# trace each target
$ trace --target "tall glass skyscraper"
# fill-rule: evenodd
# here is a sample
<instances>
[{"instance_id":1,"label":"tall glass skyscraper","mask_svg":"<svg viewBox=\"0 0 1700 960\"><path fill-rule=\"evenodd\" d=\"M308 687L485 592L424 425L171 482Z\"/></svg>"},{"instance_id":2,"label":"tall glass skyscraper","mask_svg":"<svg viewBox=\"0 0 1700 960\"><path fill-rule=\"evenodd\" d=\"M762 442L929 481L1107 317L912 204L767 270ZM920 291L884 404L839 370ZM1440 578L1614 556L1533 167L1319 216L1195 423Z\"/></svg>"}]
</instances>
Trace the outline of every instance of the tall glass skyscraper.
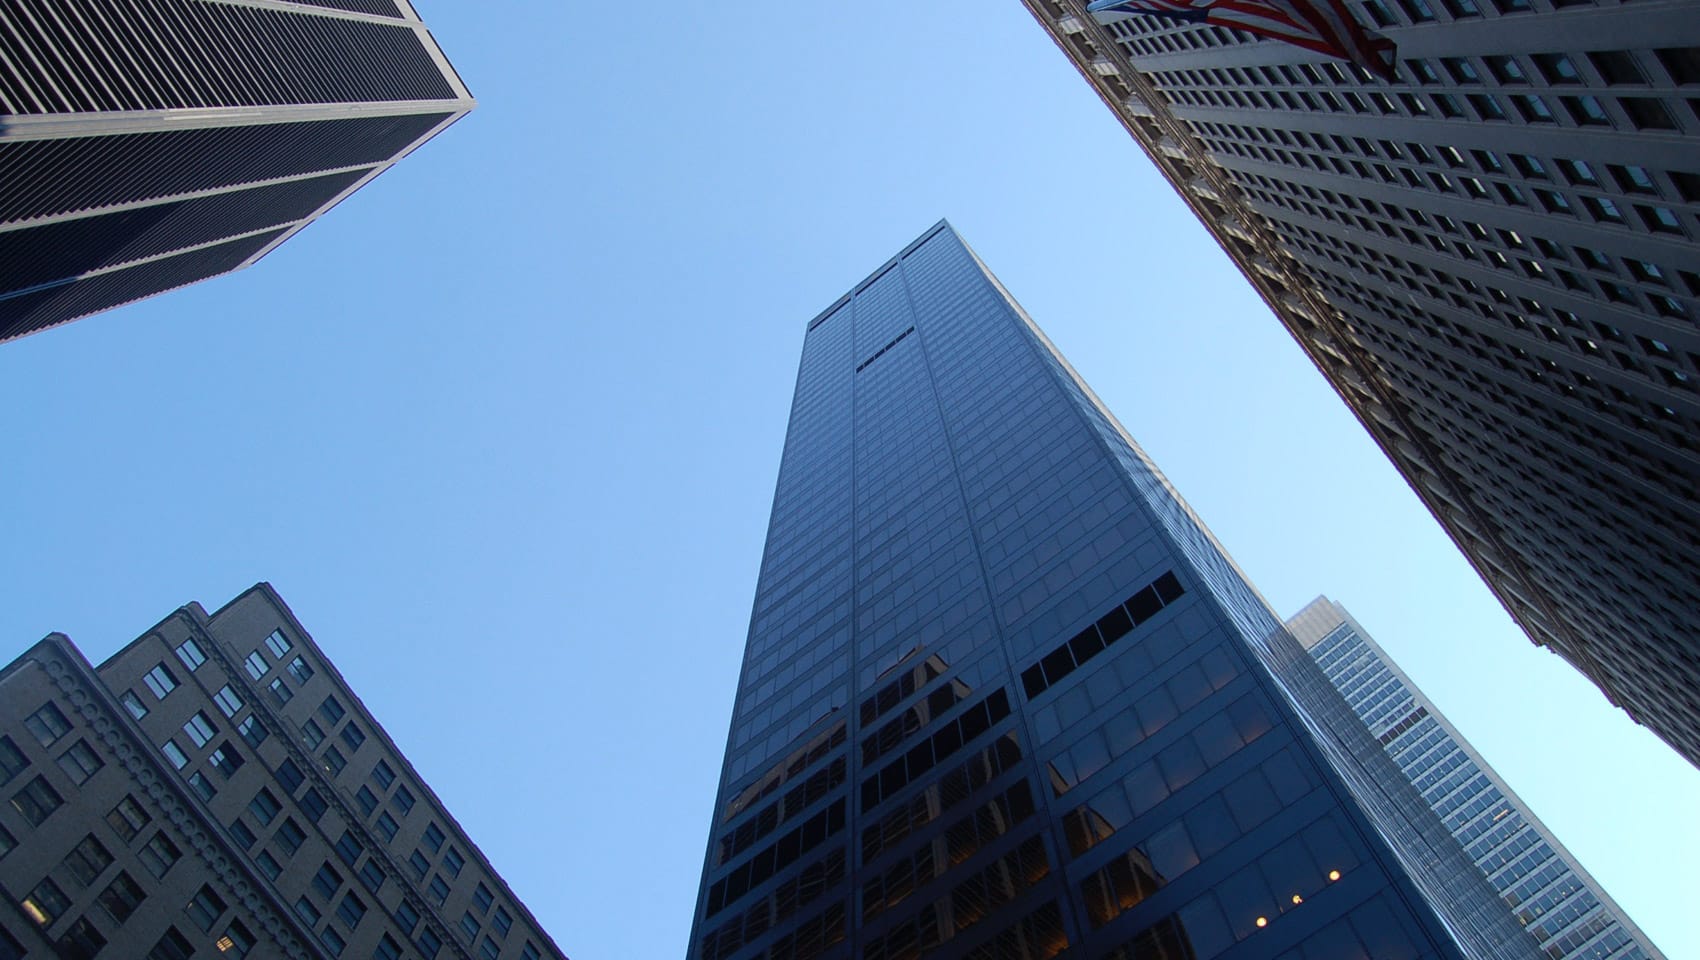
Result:
<instances>
[{"instance_id":1,"label":"tall glass skyscraper","mask_svg":"<svg viewBox=\"0 0 1700 960\"><path fill-rule=\"evenodd\" d=\"M1328 960L1535 956L1527 937L1212 538L1131 440L949 226L939 223L808 324L690 944L693 958L1143 958Z\"/></svg>"},{"instance_id":2,"label":"tall glass skyscraper","mask_svg":"<svg viewBox=\"0 0 1700 960\"><path fill-rule=\"evenodd\" d=\"M1307 649L1365 726L1409 779L1551 960L1664 960L1657 948L1342 606L1321 596L1288 621L1290 633Z\"/></svg>"}]
</instances>

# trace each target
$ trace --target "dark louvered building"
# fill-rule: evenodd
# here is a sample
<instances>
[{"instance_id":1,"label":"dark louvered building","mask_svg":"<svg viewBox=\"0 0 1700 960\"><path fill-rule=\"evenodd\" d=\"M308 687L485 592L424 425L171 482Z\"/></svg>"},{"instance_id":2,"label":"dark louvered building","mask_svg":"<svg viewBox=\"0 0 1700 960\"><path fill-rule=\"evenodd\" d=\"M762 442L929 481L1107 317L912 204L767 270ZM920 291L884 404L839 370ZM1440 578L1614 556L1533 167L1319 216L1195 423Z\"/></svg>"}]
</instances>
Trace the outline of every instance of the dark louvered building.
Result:
<instances>
[{"instance_id":1,"label":"dark louvered building","mask_svg":"<svg viewBox=\"0 0 1700 960\"><path fill-rule=\"evenodd\" d=\"M10 339L251 264L364 183L471 109L475 102L406 0L7 0L0 4L0 340Z\"/></svg>"}]
</instances>

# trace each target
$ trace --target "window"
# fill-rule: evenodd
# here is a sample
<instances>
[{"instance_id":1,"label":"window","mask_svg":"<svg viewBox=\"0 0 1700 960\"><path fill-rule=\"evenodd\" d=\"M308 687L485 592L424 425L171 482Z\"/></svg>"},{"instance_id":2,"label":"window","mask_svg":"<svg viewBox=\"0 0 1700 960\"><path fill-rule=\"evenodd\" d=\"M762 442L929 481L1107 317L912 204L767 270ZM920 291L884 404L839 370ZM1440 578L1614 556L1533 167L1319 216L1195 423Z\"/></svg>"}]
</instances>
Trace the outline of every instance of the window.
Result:
<instances>
[{"instance_id":1,"label":"window","mask_svg":"<svg viewBox=\"0 0 1700 960\"><path fill-rule=\"evenodd\" d=\"M450 889L448 884L441 875L433 877L427 890L428 896L436 905L442 906L447 898Z\"/></svg>"},{"instance_id":2,"label":"window","mask_svg":"<svg viewBox=\"0 0 1700 960\"><path fill-rule=\"evenodd\" d=\"M201 771L197 771L188 776L188 783L204 801L210 801L217 793L217 789L209 778Z\"/></svg>"},{"instance_id":3,"label":"window","mask_svg":"<svg viewBox=\"0 0 1700 960\"><path fill-rule=\"evenodd\" d=\"M351 721L342 728L339 735L341 739L351 751L357 751L362 746L366 739L366 735L361 728Z\"/></svg>"},{"instance_id":4,"label":"window","mask_svg":"<svg viewBox=\"0 0 1700 960\"><path fill-rule=\"evenodd\" d=\"M70 900L51 878L44 878L23 900L22 905L26 914L35 922L44 928L49 926L71 906Z\"/></svg>"},{"instance_id":5,"label":"window","mask_svg":"<svg viewBox=\"0 0 1700 960\"><path fill-rule=\"evenodd\" d=\"M92 960L99 951L107 945L107 939L87 917L78 917L54 945L61 960Z\"/></svg>"},{"instance_id":6,"label":"window","mask_svg":"<svg viewBox=\"0 0 1700 960\"><path fill-rule=\"evenodd\" d=\"M541 955L539 950L532 941L527 941L522 951L521 960L540 960Z\"/></svg>"},{"instance_id":7,"label":"window","mask_svg":"<svg viewBox=\"0 0 1700 960\"><path fill-rule=\"evenodd\" d=\"M464 858L457 849L450 847L443 860L442 869L452 877L458 877L465 863Z\"/></svg>"},{"instance_id":8,"label":"window","mask_svg":"<svg viewBox=\"0 0 1700 960\"><path fill-rule=\"evenodd\" d=\"M505 907L497 907L492 918L492 924L498 936L505 938L512 926L512 917Z\"/></svg>"},{"instance_id":9,"label":"window","mask_svg":"<svg viewBox=\"0 0 1700 960\"><path fill-rule=\"evenodd\" d=\"M63 804L63 800L44 778L38 775L11 798L11 804L32 826L38 826Z\"/></svg>"},{"instance_id":10,"label":"window","mask_svg":"<svg viewBox=\"0 0 1700 960\"><path fill-rule=\"evenodd\" d=\"M314 720L308 720L302 724L302 739L309 750L315 750L325 740L325 733Z\"/></svg>"},{"instance_id":11,"label":"window","mask_svg":"<svg viewBox=\"0 0 1700 960\"><path fill-rule=\"evenodd\" d=\"M404 785L397 787L390 799L391 805L404 817L410 812L416 802L412 793Z\"/></svg>"},{"instance_id":12,"label":"window","mask_svg":"<svg viewBox=\"0 0 1700 960\"><path fill-rule=\"evenodd\" d=\"M305 896L301 896L294 905L294 912L310 927L315 926L322 917L322 913L314 903Z\"/></svg>"},{"instance_id":13,"label":"window","mask_svg":"<svg viewBox=\"0 0 1700 960\"><path fill-rule=\"evenodd\" d=\"M291 647L289 640L284 636L280 630L275 630L265 639L265 645L270 651L274 657L281 659Z\"/></svg>"},{"instance_id":14,"label":"window","mask_svg":"<svg viewBox=\"0 0 1700 960\"><path fill-rule=\"evenodd\" d=\"M386 877L382 869L374 859L368 859L366 863L356 872L362 884L369 892L376 894L384 884Z\"/></svg>"},{"instance_id":15,"label":"window","mask_svg":"<svg viewBox=\"0 0 1700 960\"><path fill-rule=\"evenodd\" d=\"M67 856L63 864L68 874L82 887L92 884L105 869L113 863L113 857L104 845L92 834L87 834Z\"/></svg>"},{"instance_id":16,"label":"window","mask_svg":"<svg viewBox=\"0 0 1700 960\"><path fill-rule=\"evenodd\" d=\"M0 827L0 858L4 857L17 847L17 840L7 831L2 827Z\"/></svg>"},{"instance_id":17,"label":"window","mask_svg":"<svg viewBox=\"0 0 1700 960\"><path fill-rule=\"evenodd\" d=\"M1609 125L1609 118L1600 102L1592 96L1563 97L1566 106L1576 123L1580 125Z\"/></svg>"},{"instance_id":18,"label":"window","mask_svg":"<svg viewBox=\"0 0 1700 960\"><path fill-rule=\"evenodd\" d=\"M396 774L385 761L380 760L374 767L370 778L378 784L381 789L388 789L396 778Z\"/></svg>"},{"instance_id":19,"label":"window","mask_svg":"<svg viewBox=\"0 0 1700 960\"><path fill-rule=\"evenodd\" d=\"M103 762L96 754L86 740L80 739L58 758L58 766L76 785L82 785L97 771L103 766Z\"/></svg>"},{"instance_id":20,"label":"window","mask_svg":"<svg viewBox=\"0 0 1700 960\"><path fill-rule=\"evenodd\" d=\"M323 769L334 779L346 766L346 760L335 746L326 748L321 757Z\"/></svg>"},{"instance_id":21,"label":"window","mask_svg":"<svg viewBox=\"0 0 1700 960\"><path fill-rule=\"evenodd\" d=\"M24 722L25 727L37 740L42 747L49 747L70 731L70 724L56 706L51 703L47 703L26 718Z\"/></svg>"},{"instance_id":22,"label":"window","mask_svg":"<svg viewBox=\"0 0 1700 960\"><path fill-rule=\"evenodd\" d=\"M312 881L313 888L327 903L331 901L342 882L340 875L328 862L323 862Z\"/></svg>"},{"instance_id":23,"label":"window","mask_svg":"<svg viewBox=\"0 0 1700 960\"><path fill-rule=\"evenodd\" d=\"M362 785L356 794L356 801L361 810L363 815L369 816L375 811L379 803L376 796L369 787Z\"/></svg>"},{"instance_id":24,"label":"window","mask_svg":"<svg viewBox=\"0 0 1700 960\"><path fill-rule=\"evenodd\" d=\"M151 820L151 816L143 809L133 796L126 795L105 817L107 823L121 838L126 843L130 843Z\"/></svg>"},{"instance_id":25,"label":"window","mask_svg":"<svg viewBox=\"0 0 1700 960\"><path fill-rule=\"evenodd\" d=\"M256 939L252 933L238 921L233 921L222 936L215 941L215 945L221 954L233 958L241 958L246 956L256 943Z\"/></svg>"},{"instance_id":26,"label":"window","mask_svg":"<svg viewBox=\"0 0 1700 960\"><path fill-rule=\"evenodd\" d=\"M475 941L481 929L481 923L470 910L463 914L460 924L460 928L470 944Z\"/></svg>"},{"instance_id":27,"label":"window","mask_svg":"<svg viewBox=\"0 0 1700 960\"><path fill-rule=\"evenodd\" d=\"M481 881L476 887L474 893L474 901L480 913L487 912L493 904L493 892Z\"/></svg>"},{"instance_id":28,"label":"window","mask_svg":"<svg viewBox=\"0 0 1700 960\"><path fill-rule=\"evenodd\" d=\"M357 897L350 892L344 896L337 908L337 915L350 930L357 927L367 910L367 906Z\"/></svg>"},{"instance_id":29,"label":"window","mask_svg":"<svg viewBox=\"0 0 1700 960\"><path fill-rule=\"evenodd\" d=\"M411 936L414 930L419 924L421 917L419 912L404 898L396 909L393 915L394 919L405 936Z\"/></svg>"},{"instance_id":30,"label":"window","mask_svg":"<svg viewBox=\"0 0 1700 960\"><path fill-rule=\"evenodd\" d=\"M387 933L381 936L380 941L373 954L373 960L401 960L401 948Z\"/></svg>"},{"instance_id":31,"label":"window","mask_svg":"<svg viewBox=\"0 0 1700 960\"><path fill-rule=\"evenodd\" d=\"M422 851L416 849L410 856L408 862L410 866L414 871L418 879L422 881L429 870L430 865L429 861Z\"/></svg>"},{"instance_id":32,"label":"window","mask_svg":"<svg viewBox=\"0 0 1700 960\"><path fill-rule=\"evenodd\" d=\"M162 700L179 685L176 678L164 663L160 663L143 677L144 683L158 700Z\"/></svg>"},{"instance_id":33,"label":"window","mask_svg":"<svg viewBox=\"0 0 1700 960\"><path fill-rule=\"evenodd\" d=\"M486 937L480 947L480 955L483 960L498 960L500 953L500 947L492 938Z\"/></svg>"},{"instance_id":34,"label":"window","mask_svg":"<svg viewBox=\"0 0 1700 960\"><path fill-rule=\"evenodd\" d=\"M322 702L318 709L319 714L327 724L333 727L345 716L346 712L343 706L332 696L327 696Z\"/></svg>"},{"instance_id":35,"label":"window","mask_svg":"<svg viewBox=\"0 0 1700 960\"><path fill-rule=\"evenodd\" d=\"M335 850L344 863L352 867L364 850L363 844L351 831L345 830L335 845Z\"/></svg>"},{"instance_id":36,"label":"window","mask_svg":"<svg viewBox=\"0 0 1700 960\"><path fill-rule=\"evenodd\" d=\"M1579 71L1569 57L1563 54L1535 54L1532 58L1542 74L1549 83L1555 85L1577 84L1581 82Z\"/></svg>"},{"instance_id":37,"label":"window","mask_svg":"<svg viewBox=\"0 0 1700 960\"><path fill-rule=\"evenodd\" d=\"M441 949L442 941L439 935L428 926L421 930L415 941L415 945L424 960L433 960Z\"/></svg>"},{"instance_id":38,"label":"window","mask_svg":"<svg viewBox=\"0 0 1700 960\"><path fill-rule=\"evenodd\" d=\"M334 957L340 956L346 948L346 943L344 939L334 928L328 926L319 932L319 939L330 955Z\"/></svg>"},{"instance_id":39,"label":"window","mask_svg":"<svg viewBox=\"0 0 1700 960\"><path fill-rule=\"evenodd\" d=\"M377 831L386 843L393 842L399 830L399 826L389 812L380 814L374 825Z\"/></svg>"},{"instance_id":40,"label":"window","mask_svg":"<svg viewBox=\"0 0 1700 960\"><path fill-rule=\"evenodd\" d=\"M244 662L245 669L252 679L258 681L270 670L270 664L263 653L257 650L251 652Z\"/></svg>"},{"instance_id":41,"label":"window","mask_svg":"<svg viewBox=\"0 0 1700 960\"><path fill-rule=\"evenodd\" d=\"M145 960L190 960L194 949L192 944L178 931L173 927L168 929L146 956Z\"/></svg>"},{"instance_id":42,"label":"window","mask_svg":"<svg viewBox=\"0 0 1700 960\"><path fill-rule=\"evenodd\" d=\"M135 720L139 720L145 717L149 711L138 696L131 690L125 690L120 696L120 702Z\"/></svg>"},{"instance_id":43,"label":"window","mask_svg":"<svg viewBox=\"0 0 1700 960\"><path fill-rule=\"evenodd\" d=\"M246 761L234 748L228 741L220 745L208 758L208 764L225 779L230 779L233 775Z\"/></svg>"},{"instance_id":44,"label":"window","mask_svg":"<svg viewBox=\"0 0 1700 960\"><path fill-rule=\"evenodd\" d=\"M250 715L238 724L237 731L244 741L252 747L257 749L269 736L269 731L256 715Z\"/></svg>"},{"instance_id":45,"label":"window","mask_svg":"<svg viewBox=\"0 0 1700 960\"><path fill-rule=\"evenodd\" d=\"M286 706L293 697L293 693L282 678L272 680L268 688L279 707Z\"/></svg>"},{"instance_id":46,"label":"window","mask_svg":"<svg viewBox=\"0 0 1700 960\"><path fill-rule=\"evenodd\" d=\"M262 873L270 880L275 881L280 875L282 871L282 866L270 852L262 850L255 858L255 862Z\"/></svg>"},{"instance_id":47,"label":"window","mask_svg":"<svg viewBox=\"0 0 1700 960\"><path fill-rule=\"evenodd\" d=\"M289 759L285 759L279 763L276 772L276 777L280 785L291 795L301 786L305 778L298 766Z\"/></svg>"},{"instance_id":48,"label":"window","mask_svg":"<svg viewBox=\"0 0 1700 960\"><path fill-rule=\"evenodd\" d=\"M422 838L425 845L434 853L440 852L447 836L436 823L432 822L428 826Z\"/></svg>"},{"instance_id":49,"label":"window","mask_svg":"<svg viewBox=\"0 0 1700 960\"><path fill-rule=\"evenodd\" d=\"M253 800L248 800L248 813L253 814L253 818L260 822L260 826L271 826L284 806L278 802L270 790L262 787L259 792L253 795Z\"/></svg>"},{"instance_id":50,"label":"window","mask_svg":"<svg viewBox=\"0 0 1700 960\"><path fill-rule=\"evenodd\" d=\"M0 736L0 786L8 783L27 768L29 761L16 746L15 742L8 737Z\"/></svg>"},{"instance_id":51,"label":"window","mask_svg":"<svg viewBox=\"0 0 1700 960\"><path fill-rule=\"evenodd\" d=\"M291 818L286 818L274 835L274 840L283 851L289 856L293 856L300 848L306 838L304 830Z\"/></svg>"},{"instance_id":52,"label":"window","mask_svg":"<svg viewBox=\"0 0 1700 960\"><path fill-rule=\"evenodd\" d=\"M171 763L174 769L181 770L188 764L189 760L187 756L175 742L169 739L161 745L161 751Z\"/></svg>"},{"instance_id":53,"label":"window","mask_svg":"<svg viewBox=\"0 0 1700 960\"><path fill-rule=\"evenodd\" d=\"M257 837L242 819L239 817L230 823L228 832L234 841L244 850L250 850L257 841Z\"/></svg>"},{"instance_id":54,"label":"window","mask_svg":"<svg viewBox=\"0 0 1700 960\"><path fill-rule=\"evenodd\" d=\"M185 907L185 913L205 932L210 933L217 920L227 908L226 903L207 885L203 885Z\"/></svg>"},{"instance_id":55,"label":"window","mask_svg":"<svg viewBox=\"0 0 1700 960\"><path fill-rule=\"evenodd\" d=\"M97 898L97 902L117 924L123 924L146 897L145 891L126 872L120 871Z\"/></svg>"},{"instance_id":56,"label":"window","mask_svg":"<svg viewBox=\"0 0 1700 960\"><path fill-rule=\"evenodd\" d=\"M184 723L183 729L197 748L205 747L216 734L216 729L208 717L202 712L198 711Z\"/></svg>"},{"instance_id":57,"label":"window","mask_svg":"<svg viewBox=\"0 0 1700 960\"><path fill-rule=\"evenodd\" d=\"M312 668L302 657L296 657L290 663L287 671L299 684L304 685L315 674Z\"/></svg>"},{"instance_id":58,"label":"window","mask_svg":"<svg viewBox=\"0 0 1700 960\"><path fill-rule=\"evenodd\" d=\"M229 685L224 685L214 696L214 701L227 718L233 718L237 712L241 710L244 705L242 700Z\"/></svg>"},{"instance_id":59,"label":"window","mask_svg":"<svg viewBox=\"0 0 1700 960\"><path fill-rule=\"evenodd\" d=\"M195 641L191 638L184 641L175 648L176 655L189 671L193 672L206 662L207 657Z\"/></svg>"},{"instance_id":60,"label":"window","mask_svg":"<svg viewBox=\"0 0 1700 960\"><path fill-rule=\"evenodd\" d=\"M328 807L327 803L315 788L309 788L299 799L299 805L307 816L315 823L320 819Z\"/></svg>"}]
</instances>

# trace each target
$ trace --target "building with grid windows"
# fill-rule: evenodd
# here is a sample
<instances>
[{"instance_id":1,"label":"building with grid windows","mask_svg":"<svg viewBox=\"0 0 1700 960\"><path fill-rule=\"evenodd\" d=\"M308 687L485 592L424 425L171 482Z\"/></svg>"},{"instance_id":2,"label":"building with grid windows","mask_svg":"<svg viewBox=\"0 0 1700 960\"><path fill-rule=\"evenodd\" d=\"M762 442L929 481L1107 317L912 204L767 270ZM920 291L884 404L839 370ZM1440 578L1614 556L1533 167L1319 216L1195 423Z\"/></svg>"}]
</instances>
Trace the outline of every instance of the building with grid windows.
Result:
<instances>
[{"instance_id":1,"label":"building with grid windows","mask_svg":"<svg viewBox=\"0 0 1700 960\"><path fill-rule=\"evenodd\" d=\"M1398 46L1397 81L1388 84L1344 62L1225 28L1140 16L1087 14L1083 0L1025 0L1028 7L1170 181L1357 415L1525 631L1590 677L1610 699L1692 761L1700 764L1700 580L1700 329L1700 18L1685 0L1353 0L1348 6Z\"/></svg>"},{"instance_id":2,"label":"building with grid windows","mask_svg":"<svg viewBox=\"0 0 1700 960\"><path fill-rule=\"evenodd\" d=\"M949 226L939 223L808 324L688 953L699 960L1152 958L1535 957L1535 948L1457 846L1167 482Z\"/></svg>"},{"instance_id":3,"label":"building with grid windows","mask_svg":"<svg viewBox=\"0 0 1700 960\"><path fill-rule=\"evenodd\" d=\"M92 0L21 0L0 5L0 342L250 265L471 109L475 103L407 0L152 0L145 4Z\"/></svg>"},{"instance_id":4,"label":"building with grid windows","mask_svg":"<svg viewBox=\"0 0 1700 960\"><path fill-rule=\"evenodd\" d=\"M63 635L50 635L0 672L0 860L0 958L40 957L169 960L216 957L501 960L564 960L562 954L414 770L269 585L260 584L209 616L197 603L185 606L96 668Z\"/></svg>"},{"instance_id":5,"label":"building with grid windows","mask_svg":"<svg viewBox=\"0 0 1700 960\"><path fill-rule=\"evenodd\" d=\"M1662 960L1664 956L1344 608L1321 596L1288 621L1288 630L1315 660L1358 717L1457 840L1551 960Z\"/></svg>"}]
</instances>

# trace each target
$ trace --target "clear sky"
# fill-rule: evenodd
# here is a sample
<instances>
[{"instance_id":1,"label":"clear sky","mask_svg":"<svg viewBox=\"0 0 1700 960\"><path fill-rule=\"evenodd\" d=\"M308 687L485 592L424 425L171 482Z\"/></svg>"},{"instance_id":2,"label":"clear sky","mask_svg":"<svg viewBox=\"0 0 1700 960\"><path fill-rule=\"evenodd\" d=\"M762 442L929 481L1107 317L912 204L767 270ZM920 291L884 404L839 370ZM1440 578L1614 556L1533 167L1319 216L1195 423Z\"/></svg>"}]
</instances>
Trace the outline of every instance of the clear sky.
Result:
<instances>
[{"instance_id":1,"label":"clear sky","mask_svg":"<svg viewBox=\"0 0 1700 960\"><path fill-rule=\"evenodd\" d=\"M190 599L216 608L256 580L270 580L508 881L574 960L680 957L686 942L804 323L937 219L948 216L1200 512L1284 617L1323 592L1348 607L1672 958L1700 956L1692 905L1700 775L1558 660L1522 636L1340 402L1091 91L1016 0L830 4L417 3L480 108L250 270L0 347L0 653L9 658L53 629L67 632L96 662Z\"/></svg>"}]
</instances>

